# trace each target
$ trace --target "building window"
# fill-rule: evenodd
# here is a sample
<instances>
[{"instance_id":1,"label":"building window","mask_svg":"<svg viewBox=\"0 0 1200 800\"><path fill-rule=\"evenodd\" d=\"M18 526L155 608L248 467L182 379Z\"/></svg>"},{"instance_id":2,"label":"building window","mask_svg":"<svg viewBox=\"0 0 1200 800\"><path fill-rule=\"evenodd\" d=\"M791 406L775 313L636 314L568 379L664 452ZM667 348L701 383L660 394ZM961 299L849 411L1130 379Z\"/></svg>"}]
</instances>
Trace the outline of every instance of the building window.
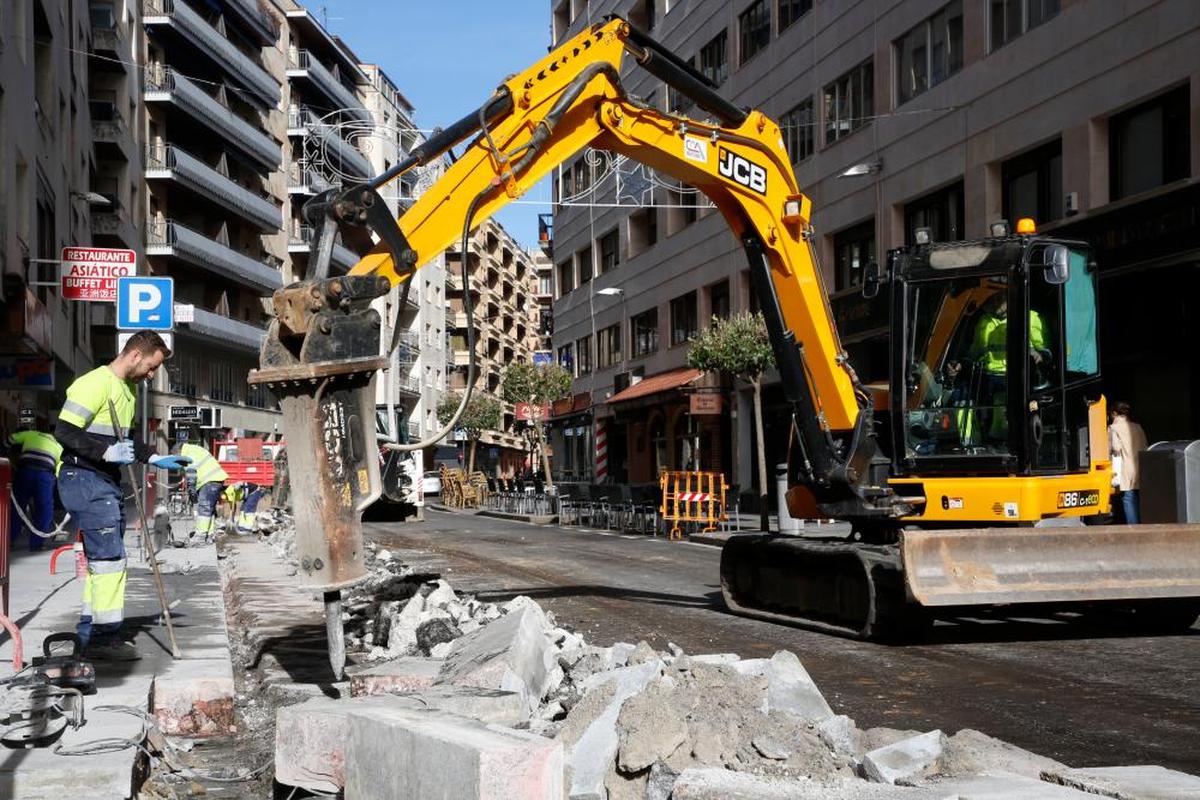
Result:
<instances>
[{"instance_id":1,"label":"building window","mask_svg":"<svg viewBox=\"0 0 1200 800\"><path fill-rule=\"evenodd\" d=\"M593 276L592 249L590 246L577 251L576 256L578 267L579 285L582 286L591 280Z\"/></svg>"},{"instance_id":2,"label":"building window","mask_svg":"<svg viewBox=\"0 0 1200 800\"><path fill-rule=\"evenodd\" d=\"M812 0L778 0L778 6L779 32L781 33L812 8Z\"/></svg>"},{"instance_id":3,"label":"building window","mask_svg":"<svg viewBox=\"0 0 1200 800\"><path fill-rule=\"evenodd\" d=\"M698 333L697 307L697 294L694 290L670 301L671 335L670 341L672 346L678 345L688 341Z\"/></svg>"},{"instance_id":4,"label":"building window","mask_svg":"<svg viewBox=\"0 0 1200 800\"><path fill-rule=\"evenodd\" d=\"M195 358L185 353L181 353L174 356L168 363L169 389L171 393L194 397L198 395L197 389L198 363Z\"/></svg>"},{"instance_id":5,"label":"building window","mask_svg":"<svg viewBox=\"0 0 1200 800\"><path fill-rule=\"evenodd\" d=\"M1058 14L1060 10L1061 0L990 0L990 44L993 51Z\"/></svg>"},{"instance_id":6,"label":"building window","mask_svg":"<svg viewBox=\"0 0 1200 800\"><path fill-rule=\"evenodd\" d=\"M598 336L598 367L602 369L618 365L622 360L621 326L617 323L599 331Z\"/></svg>"},{"instance_id":7,"label":"building window","mask_svg":"<svg viewBox=\"0 0 1200 800\"><path fill-rule=\"evenodd\" d=\"M574 374L574 348L572 344L566 344L558 348L558 364L572 374Z\"/></svg>"},{"instance_id":8,"label":"building window","mask_svg":"<svg viewBox=\"0 0 1200 800\"><path fill-rule=\"evenodd\" d=\"M568 260L558 264L557 269L559 293L559 297L563 297L569 293L574 289L574 283L573 279L574 275L573 264L569 258Z\"/></svg>"},{"instance_id":9,"label":"building window","mask_svg":"<svg viewBox=\"0 0 1200 800\"><path fill-rule=\"evenodd\" d=\"M1060 219L1063 215L1062 148L1060 139L1004 162L1002 166L1002 204L1005 218L1014 224L1019 218L1028 217L1040 223Z\"/></svg>"},{"instance_id":10,"label":"building window","mask_svg":"<svg viewBox=\"0 0 1200 800\"><path fill-rule=\"evenodd\" d=\"M588 190L591 184L591 179L590 168L586 154L577 160L574 165L574 186L576 194L580 194Z\"/></svg>"},{"instance_id":11,"label":"building window","mask_svg":"<svg viewBox=\"0 0 1200 800\"><path fill-rule=\"evenodd\" d=\"M233 368L229 363L217 360L209 363L210 377L210 387L209 398L214 401L230 403L234 400L233 379Z\"/></svg>"},{"instance_id":12,"label":"building window","mask_svg":"<svg viewBox=\"0 0 1200 800\"><path fill-rule=\"evenodd\" d=\"M693 106L694 102L685 94L672 86L668 85L668 107L666 110L671 113L682 114ZM684 60L687 65L694 68L694 56Z\"/></svg>"},{"instance_id":13,"label":"building window","mask_svg":"<svg viewBox=\"0 0 1200 800\"><path fill-rule=\"evenodd\" d=\"M632 357L638 357L658 351L658 319L657 308L652 308L631 318L630 323L632 343Z\"/></svg>"},{"instance_id":14,"label":"building window","mask_svg":"<svg viewBox=\"0 0 1200 800\"><path fill-rule=\"evenodd\" d=\"M824 108L826 131L825 145L830 144L867 124L873 112L873 61L868 60L825 87L824 94Z\"/></svg>"},{"instance_id":15,"label":"building window","mask_svg":"<svg viewBox=\"0 0 1200 800\"><path fill-rule=\"evenodd\" d=\"M730 288L728 279L709 286L709 304L711 316L724 320L729 320L731 313Z\"/></svg>"},{"instance_id":16,"label":"building window","mask_svg":"<svg viewBox=\"0 0 1200 800\"><path fill-rule=\"evenodd\" d=\"M631 213L628 218L629 226L629 256L633 257L648 249L657 242L657 210L653 205Z\"/></svg>"},{"instance_id":17,"label":"building window","mask_svg":"<svg viewBox=\"0 0 1200 800\"><path fill-rule=\"evenodd\" d=\"M1110 174L1110 200L1118 200L1191 175L1190 153L1189 86L1185 84L1148 102L1111 117L1109 123Z\"/></svg>"},{"instance_id":18,"label":"building window","mask_svg":"<svg viewBox=\"0 0 1200 800\"><path fill-rule=\"evenodd\" d=\"M728 76L727 47L727 30L723 30L700 49L700 70L716 87L724 83Z\"/></svg>"},{"instance_id":19,"label":"building window","mask_svg":"<svg viewBox=\"0 0 1200 800\"><path fill-rule=\"evenodd\" d=\"M615 228L600 238L599 242L600 256L600 274L605 273L617 267L619 263L619 241L618 232Z\"/></svg>"},{"instance_id":20,"label":"building window","mask_svg":"<svg viewBox=\"0 0 1200 800\"><path fill-rule=\"evenodd\" d=\"M906 244L913 244L915 229L923 227L931 229L933 241L962 241L965 236L963 182L959 182L906 204L905 209L906 233Z\"/></svg>"},{"instance_id":21,"label":"building window","mask_svg":"<svg viewBox=\"0 0 1200 800\"><path fill-rule=\"evenodd\" d=\"M770 10L765 0L755 0L746 10L739 15L739 27L740 41L739 64L744 64L766 47L770 39Z\"/></svg>"},{"instance_id":22,"label":"building window","mask_svg":"<svg viewBox=\"0 0 1200 800\"><path fill-rule=\"evenodd\" d=\"M576 340L576 351L577 375L581 376L592 373L592 337L589 335Z\"/></svg>"},{"instance_id":23,"label":"building window","mask_svg":"<svg viewBox=\"0 0 1200 800\"><path fill-rule=\"evenodd\" d=\"M962 0L955 0L939 12L915 27L894 42L893 50L896 67L896 90L897 104L901 104L943 81L963 67L963 19Z\"/></svg>"},{"instance_id":24,"label":"building window","mask_svg":"<svg viewBox=\"0 0 1200 800\"><path fill-rule=\"evenodd\" d=\"M786 113L781 119L781 125L785 147L794 165L811 156L814 151L815 126L813 97L809 96L797 106Z\"/></svg>"},{"instance_id":25,"label":"building window","mask_svg":"<svg viewBox=\"0 0 1200 800\"><path fill-rule=\"evenodd\" d=\"M875 220L871 219L837 233L834 237L835 279L835 291L841 291L861 284L864 270L867 264L875 260L876 241L875 236Z\"/></svg>"}]
</instances>

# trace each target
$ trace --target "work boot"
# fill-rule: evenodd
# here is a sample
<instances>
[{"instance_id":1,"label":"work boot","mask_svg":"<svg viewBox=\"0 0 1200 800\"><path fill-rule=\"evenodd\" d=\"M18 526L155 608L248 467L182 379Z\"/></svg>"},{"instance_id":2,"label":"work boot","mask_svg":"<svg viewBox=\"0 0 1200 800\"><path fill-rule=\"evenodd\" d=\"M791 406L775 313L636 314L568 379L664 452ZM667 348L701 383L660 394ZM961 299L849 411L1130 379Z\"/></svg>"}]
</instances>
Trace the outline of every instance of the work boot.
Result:
<instances>
[{"instance_id":1,"label":"work boot","mask_svg":"<svg viewBox=\"0 0 1200 800\"><path fill-rule=\"evenodd\" d=\"M92 643L88 646L85 657L89 660L97 661L126 662L139 660L143 657L132 643L117 639L110 639Z\"/></svg>"}]
</instances>

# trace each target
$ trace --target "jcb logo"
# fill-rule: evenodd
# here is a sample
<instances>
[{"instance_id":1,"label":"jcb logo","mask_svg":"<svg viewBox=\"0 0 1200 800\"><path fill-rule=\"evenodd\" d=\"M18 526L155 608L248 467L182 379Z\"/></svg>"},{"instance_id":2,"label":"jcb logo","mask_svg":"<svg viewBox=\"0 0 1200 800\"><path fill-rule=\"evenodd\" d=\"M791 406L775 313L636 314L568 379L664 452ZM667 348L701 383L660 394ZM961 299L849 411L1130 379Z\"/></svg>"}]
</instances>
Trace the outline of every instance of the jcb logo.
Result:
<instances>
[{"instance_id":1,"label":"jcb logo","mask_svg":"<svg viewBox=\"0 0 1200 800\"><path fill-rule=\"evenodd\" d=\"M766 169L722 147L719 151L718 169L721 176L728 178L761 194L766 194Z\"/></svg>"}]
</instances>

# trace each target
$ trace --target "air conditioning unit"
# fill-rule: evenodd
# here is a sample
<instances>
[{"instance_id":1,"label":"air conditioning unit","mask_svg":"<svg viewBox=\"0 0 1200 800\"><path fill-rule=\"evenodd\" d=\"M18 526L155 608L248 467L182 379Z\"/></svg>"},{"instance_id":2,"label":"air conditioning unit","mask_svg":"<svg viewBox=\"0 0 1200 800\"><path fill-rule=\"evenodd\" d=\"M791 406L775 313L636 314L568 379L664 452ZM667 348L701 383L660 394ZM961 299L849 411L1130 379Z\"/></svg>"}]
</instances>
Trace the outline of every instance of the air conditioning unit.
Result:
<instances>
[{"instance_id":1,"label":"air conditioning unit","mask_svg":"<svg viewBox=\"0 0 1200 800\"><path fill-rule=\"evenodd\" d=\"M1074 215L1079 213L1079 196L1078 192L1066 192L1064 200L1064 210L1066 215Z\"/></svg>"},{"instance_id":2,"label":"air conditioning unit","mask_svg":"<svg viewBox=\"0 0 1200 800\"><path fill-rule=\"evenodd\" d=\"M201 407L200 412L200 422L199 424L201 428L223 428L222 419L222 409L218 407Z\"/></svg>"}]
</instances>

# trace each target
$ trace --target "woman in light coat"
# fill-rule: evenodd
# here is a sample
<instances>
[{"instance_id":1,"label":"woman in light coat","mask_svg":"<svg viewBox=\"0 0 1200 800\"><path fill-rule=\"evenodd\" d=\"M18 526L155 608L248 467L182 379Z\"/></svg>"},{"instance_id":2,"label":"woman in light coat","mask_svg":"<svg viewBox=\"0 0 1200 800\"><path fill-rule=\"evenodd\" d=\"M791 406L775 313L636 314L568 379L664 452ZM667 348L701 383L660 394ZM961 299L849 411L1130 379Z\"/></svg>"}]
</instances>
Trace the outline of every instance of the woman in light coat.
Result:
<instances>
[{"instance_id":1,"label":"woman in light coat","mask_svg":"<svg viewBox=\"0 0 1200 800\"><path fill-rule=\"evenodd\" d=\"M1120 491L1126 524L1138 524L1140 520L1139 494L1140 482L1138 463L1139 454L1148 448L1146 436L1141 426L1130 418L1130 405L1125 402L1116 402L1112 408L1110 430L1110 449L1115 463L1119 458L1119 466L1114 465L1114 486Z\"/></svg>"}]
</instances>

